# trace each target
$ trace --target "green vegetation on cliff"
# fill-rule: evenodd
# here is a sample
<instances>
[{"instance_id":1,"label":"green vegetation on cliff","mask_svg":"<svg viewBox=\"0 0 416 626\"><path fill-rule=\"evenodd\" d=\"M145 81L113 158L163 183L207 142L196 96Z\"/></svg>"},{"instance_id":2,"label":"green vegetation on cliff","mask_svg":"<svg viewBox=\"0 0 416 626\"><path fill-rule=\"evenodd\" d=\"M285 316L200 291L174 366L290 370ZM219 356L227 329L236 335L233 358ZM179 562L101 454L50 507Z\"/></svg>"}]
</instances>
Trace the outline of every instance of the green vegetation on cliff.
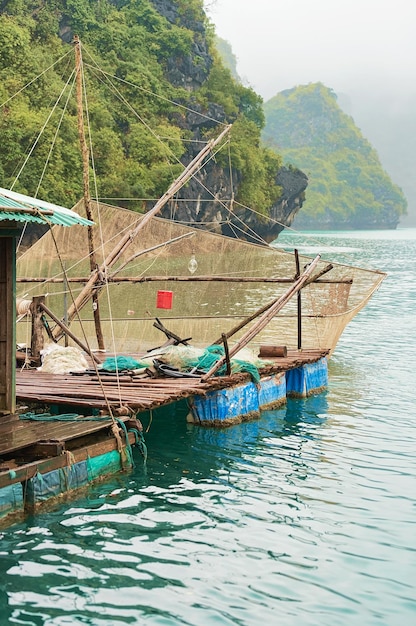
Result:
<instances>
[{"instance_id":1,"label":"green vegetation on cliff","mask_svg":"<svg viewBox=\"0 0 416 626\"><path fill-rule=\"evenodd\" d=\"M381 165L377 153L355 125L353 119L339 108L335 93L320 83L297 87L280 93L264 104L266 120L263 136L265 143L283 155L284 159L306 173L309 179L305 203L295 222L296 227L316 228L395 228L401 215L406 212L406 200L400 188L393 183Z\"/></svg>"},{"instance_id":2,"label":"green vegetation on cliff","mask_svg":"<svg viewBox=\"0 0 416 626\"><path fill-rule=\"evenodd\" d=\"M215 49L213 28L206 21L202 0L54 0L12 0L3 3L0 18L0 129L2 141L0 156L0 185L70 206L82 196L81 158L79 154L75 102L71 101L49 160L48 153L61 113L56 111L54 128L46 121L73 68L72 38L76 33L82 41L88 93L89 119L91 125L95 168L100 180L100 197L127 198L158 198L182 169L179 159L187 163L201 146L200 141L219 133L213 118L225 123L235 122L230 150L236 159L233 181L237 181L237 198L266 214L281 192L274 179L282 161L273 151L261 145L260 134L264 119L261 99L254 91L240 85L223 65ZM131 108L123 107L99 75L96 65L118 81L111 80ZM143 209L144 202L127 203L128 208ZM34 142L36 134L44 124L45 129L41 140ZM30 167L21 168L30 151ZM30 83L38 74L41 80ZM60 100L62 109L67 95ZM65 54L63 61L52 65ZM179 110L172 102L181 104Z\"/></svg>"}]
</instances>

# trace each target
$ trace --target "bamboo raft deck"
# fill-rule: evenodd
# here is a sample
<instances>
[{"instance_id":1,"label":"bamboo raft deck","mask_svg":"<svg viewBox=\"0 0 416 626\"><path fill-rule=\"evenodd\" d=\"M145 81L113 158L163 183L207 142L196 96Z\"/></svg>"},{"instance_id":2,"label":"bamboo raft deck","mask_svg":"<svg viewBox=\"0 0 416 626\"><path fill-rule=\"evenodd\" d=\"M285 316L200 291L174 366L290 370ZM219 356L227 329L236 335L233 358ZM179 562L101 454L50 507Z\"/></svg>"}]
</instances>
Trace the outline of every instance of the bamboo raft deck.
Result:
<instances>
[{"instance_id":1,"label":"bamboo raft deck","mask_svg":"<svg viewBox=\"0 0 416 626\"><path fill-rule=\"evenodd\" d=\"M206 381L196 378L174 378L164 377L154 378L123 374L118 379L114 376L103 375L100 382L97 376L84 374L80 375L55 375L32 370L20 370L16 376L16 395L18 402L77 406L106 411L109 404L116 415L119 407L127 407L135 412L154 409L194 395L204 395L210 391L226 388L248 380L250 376L246 373L236 373L229 376L213 377ZM328 350L317 349L288 350L287 356L267 359L274 362L260 369L260 375L276 374L314 362L327 355Z\"/></svg>"}]
</instances>

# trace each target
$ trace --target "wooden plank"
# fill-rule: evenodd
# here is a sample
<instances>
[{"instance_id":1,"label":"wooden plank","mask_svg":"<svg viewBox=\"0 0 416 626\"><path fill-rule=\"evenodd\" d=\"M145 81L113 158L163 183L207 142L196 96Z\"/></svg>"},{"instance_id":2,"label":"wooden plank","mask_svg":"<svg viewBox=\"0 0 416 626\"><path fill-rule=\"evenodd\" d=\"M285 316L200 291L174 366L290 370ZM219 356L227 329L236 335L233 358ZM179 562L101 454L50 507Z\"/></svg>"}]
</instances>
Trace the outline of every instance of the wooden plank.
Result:
<instances>
[{"instance_id":1,"label":"wooden plank","mask_svg":"<svg viewBox=\"0 0 416 626\"><path fill-rule=\"evenodd\" d=\"M26 426L17 430L13 430L8 434L3 432L0 441L0 455L9 454L18 450L29 446L38 441L54 439L66 442L79 437L96 433L112 425L112 418L106 418L99 422L95 421L77 421L68 423L64 422L40 422L26 421Z\"/></svg>"},{"instance_id":2,"label":"wooden plank","mask_svg":"<svg viewBox=\"0 0 416 626\"><path fill-rule=\"evenodd\" d=\"M39 460L19 466L17 466L12 462L7 466L0 466L0 488L16 483L25 481L33 477L38 473L43 474L60 468L69 467L73 463L77 463L118 449L117 441L113 437L103 441L98 442L72 450L70 459L66 454L43 460ZM128 433L129 441L130 446L135 444L135 437L134 433ZM12 468L13 474L8 473Z\"/></svg>"}]
</instances>

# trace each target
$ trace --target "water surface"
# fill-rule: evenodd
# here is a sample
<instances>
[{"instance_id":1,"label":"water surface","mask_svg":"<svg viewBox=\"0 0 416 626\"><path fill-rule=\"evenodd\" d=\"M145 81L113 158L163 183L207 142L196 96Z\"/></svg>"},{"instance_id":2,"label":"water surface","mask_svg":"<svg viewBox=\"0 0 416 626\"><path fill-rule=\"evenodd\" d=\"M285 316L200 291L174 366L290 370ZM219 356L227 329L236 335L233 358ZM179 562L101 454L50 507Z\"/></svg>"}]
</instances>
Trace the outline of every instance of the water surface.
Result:
<instances>
[{"instance_id":1,"label":"water surface","mask_svg":"<svg viewBox=\"0 0 416 626\"><path fill-rule=\"evenodd\" d=\"M280 624L346 626L351 624L399 626L416 623L415 425L416 283L416 230L390 232L310 233L306 236L283 234L278 245L295 246L307 254L322 252L324 257L388 272L388 278L367 306L344 331L330 364L329 392L304 401L291 401L279 411L264 413L260 421L221 430L192 428L179 414L152 420L146 437L150 455L145 468L138 454L133 472L119 475L86 491L80 497L2 531L0 547L0 623L55 626L72 625L117 626L129 624L186 625L190 626Z\"/></svg>"}]
</instances>

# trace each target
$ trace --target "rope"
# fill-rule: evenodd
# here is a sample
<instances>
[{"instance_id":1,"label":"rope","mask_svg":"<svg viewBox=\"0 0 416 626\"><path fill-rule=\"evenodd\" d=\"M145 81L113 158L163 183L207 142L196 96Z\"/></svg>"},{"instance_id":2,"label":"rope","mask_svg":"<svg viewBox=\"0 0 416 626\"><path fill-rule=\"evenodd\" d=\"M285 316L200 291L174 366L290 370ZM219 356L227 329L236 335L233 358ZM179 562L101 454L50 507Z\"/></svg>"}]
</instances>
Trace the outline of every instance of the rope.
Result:
<instances>
[{"instance_id":1,"label":"rope","mask_svg":"<svg viewBox=\"0 0 416 626\"><path fill-rule=\"evenodd\" d=\"M30 308L32 301L33 300L26 299L16 298L16 312L18 316L22 316L26 315L30 312Z\"/></svg>"},{"instance_id":2,"label":"rope","mask_svg":"<svg viewBox=\"0 0 416 626\"><path fill-rule=\"evenodd\" d=\"M65 91L74 72L73 71L67 82L58 97L48 116L41 129L38 135L32 145L21 167L16 176L11 188L12 190L32 154L42 135L46 127L57 107L62 96Z\"/></svg>"},{"instance_id":3,"label":"rope","mask_svg":"<svg viewBox=\"0 0 416 626\"><path fill-rule=\"evenodd\" d=\"M82 58L82 54L83 48L80 43L81 68L83 91L83 95L84 99L88 133L89 151L93 176L94 188L96 197L98 198L98 188L96 172L93 146L91 129L89 111L85 79L85 75L83 70L84 66ZM114 326L113 321L112 308L107 277L107 267L105 267L103 273L108 310L109 310L110 326L113 352L117 355ZM104 244L104 239L101 216L100 205L99 201L97 201L96 206L100 236L100 248L103 260L106 258ZM116 361L116 375L118 396L120 408L122 405L122 397L118 366Z\"/></svg>"},{"instance_id":4,"label":"rope","mask_svg":"<svg viewBox=\"0 0 416 626\"><path fill-rule=\"evenodd\" d=\"M110 403L107 396L99 370L96 363L94 359L92 359L92 363L95 370L108 411L114 424L115 424L115 420ZM61 257L55 237L49 221L50 231L56 250L60 264L61 264L62 272L67 281L68 289L70 295L73 303L75 302L66 271L65 266ZM83 323L78 310L76 312L77 316L83 336L85 344L87 347L90 354L92 356L92 351L90 347ZM121 399L120 401L120 407L121 405ZM47 222L46 218L44 218Z\"/></svg>"},{"instance_id":5,"label":"rope","mask_svg":"<svg viewBox=\"0 0 416 626\"><path fill-rule=\"evenodd\" d=\"M176 162L182 164L179 158L175 155L173 151L170 147L163 143L160 137L147 123L139 114L130 104L124 97L120 92L110 81L107 75L98 68L100 72L102 72L106 79L112 91L119 99L137 118L148 131L165 149L167 148L172 156ZM172 172L172 167L170 162L169 162L166 157L166 161ZM100 80L98 76L96 76L98 80Z\"/></svg>"},{"instance_id":6,"label":"rope","mask_svg":"<svg viewBox=\"0 0 416 626\"><path fill-rule=\"evenodd\" d=\"M125 450L126 450L128 454L126 455L130 457L130 465L134 467L134 462L132 449L129 441L128 432L125 423L121 420L117 419L117 421L119 425L123 431L125 436L126 446ZM123 460L123 454L120 452L122 458ZM121 438L119 434L120 440L121 442ZM125 455L124 448L123 450L123 451Z\"/></svg>"},{"instance_id":7,"label":"rope","mask_svg":"<svg viewBox=\"0 0 416 626\"><path fill-rule=\"evenodd\" d=\"M46 169L48 165L52 155L53 149L57 141L59 131L63 122L66 111L67 111L69 102L72 94L76 78L75 69L71 74L62 92L65 90L68 85L71 78L73 77L72 85L68 92L67 98L64 106L52 141L50 147L48 155L43 168L42 173L39 179L35 194L35 198L38 195L41 184L46 172Z\"/></svg>"},{"instance_id":8,"label":"rope","mask_svg":"<svg viewBox=\"0 0 416 626\"><path fill-rule=\"evenodd\" d=\"M137 444L139 450L143 457L144 463L146 463L148 454L147 447L145 441L143 432L137 431L135 432L137 432L139 436L139 440Z\"/></svg>"},{"instance_id":9,"label":"rope","mask_svg":"<svg viewBox=\"0 0 416 626\"><path fill-rule=\"evenodd\" d=\"M150 413L149 422L148 424L145 432L148 433L152 424L153 420L153 413L152 409L150 409Z\"/></svg>"},{"instance_id":10,"label":"rope","mask_svg":"<svg viewBox=\"0 0 416 626\"><path fill-rule=\"evenodd\" d=\"M0 104L0 108L1 108L10 102L14 98L21 93L32 84L38 80L42 76L60 62L67 56L73 52L70 50L61 57L47 68L44 70L37 76L30 81L19 90L10 97L7 100Z\"/></svg>"},{"instance_id":11,"label":"rope","mask_svg":"<svg viewBox=\"0 0 416 626\"><path fill-rule=\"evenodd\" d=\"M121 78L110 74L101 69L95 61L87 51L88 55L94 63L95 67L92 66L86 63L86 67L88 67L92 70L97 70L105 76L110 85L114 88L113 84L109 81L109 77L110 78L125 84L129 86L134 87L143 92L154 97L174 105L185 110L189 112L194 113L206 119L207 120L212 121L220 125L226 126L227 124L221 121L206 115L187 106L172 100L159 94L157 94L138 85L129 81L125 80Z\"/></svg>"},{"instance_id":12,"label":"rope","mask_svg":"<svg viewBox=\"0 0 416 626\"><path fill-rule=\"evenodd\" d=\"M118 451L120 455L122 467L124 470L127 455L126 450L128 451L130 455L131 450L130 445L128 439L126 428L123 422L123 426L125 431L126 441L126 449L124 449L121 437L119 427L119 423L118 425L119 420L114 420L111 428L113 436L115 437L117 444ZM132 463L132 458L130 462Z\"/></svg>"},{"instance_id":13,"label":"rope","mask_svg":"<svg viewBox=\"0 0 416 626\"><path fill-rule=\"evenodd\" d=\"M29 412L20 414L19 419L25 420L49 422L84 421L104 422L109 420L110 416L80 416L76 413L72 413L53 415L49 413L41 413L37 414L29 411Z\"/></svg>"}]
</instances>

